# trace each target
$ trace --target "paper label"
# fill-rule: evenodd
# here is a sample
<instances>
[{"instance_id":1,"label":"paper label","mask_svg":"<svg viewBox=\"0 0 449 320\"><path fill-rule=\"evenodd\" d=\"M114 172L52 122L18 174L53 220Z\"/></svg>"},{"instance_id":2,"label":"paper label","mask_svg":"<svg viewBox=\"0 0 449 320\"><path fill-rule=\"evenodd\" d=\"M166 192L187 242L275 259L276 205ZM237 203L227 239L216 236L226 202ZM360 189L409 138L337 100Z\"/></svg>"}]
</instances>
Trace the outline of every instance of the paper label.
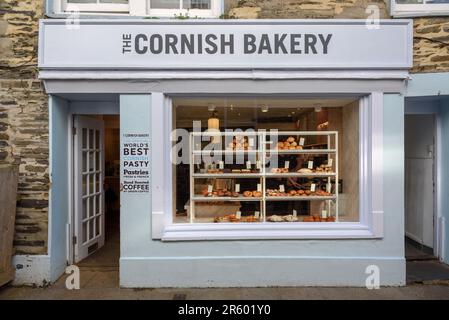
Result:
<instances>
[{"instance_id":1,"label":"paper label","mask_svg":"<svg viewBox=\"0 0 449 320\"><path fill-rule=\"evenodd\" d=\"M311 192L315 192L316 188L316 185L313 183L312 182L310 189Z\"/></svg>"},{"instance_id":2,"label":"paper label","mask_svg":"<svg viewBox=\"0 0 449 320\"><path fill-rule=\"evenodd\" d=\"M249 141L249 146L252 147L254 146L254 138L250 138Z\"/></svg>"},{"instance_id":3,"label":"paper label","mask_svg":"<svg viewBox=\"0 0 449 320\"><path fill-rule=\"evenodd\" d=\"M308 169L313 169L313 165L314 165L313 161L308 161Z\"/></svg>"},{"instance_id":4,"label":"paper label","mask_svg":"<svg viewBox=\"0 0 449 320\"><path fill-rule=\"evenodd\" d=\"M293 210L293 217L295 217L296 219L297 215L297 211L295 210Z\"/></svg>"},{"instance_id":5,"label":"paper label","mask_svg":"<svg viewBox=\"0 0 449 320\"><path fill-rule=\"evenodd\" d=\"M241 219L241 212L239 211L236 212L236 217L237 219Z\"/></svg>"},{"instance_id":6,"label":"paper label","mask_svg":"<svg viewBox=\"0 0 449 320\"><path fill-rule=\"evenodd\" d=\"M329 193L331 193L332 188L332 184L328 183L326 186L326 191Z\"/></svg>"},{"instance_id":7,"label":"paper label","mask_svg":"<svg viewBox=\"0 0 449 320\"><path fill-rule=\"evenodd\" d=\"M262 191L262 187L261 184L257 184L257 191L260 192Z\"/></svg>"},{"instance_id":8,"label":"paper label","mask_svg":"<svg viewBox=\"0 0 449 320\"><path fill-rule=\"evenodd\" d=\"M331 158L329 159L328 160L327 166L329 167L332 167L333 163L333 159Z\"/></svg>"},{"instance_id":9,"label":"paper label","mask_svg":"<svg viewBox=\"0 0 449 320\"><path fill-rule=\"evenodd\" d=\"M256 162L256 169L259 169L260 171L261 167L261 162L262 161L258 160Z\"/></svg>"},{"instance_id":10,"label":"paper label","mask_svg":"<svg viewBox=\"0 0 449 320\"><path fill-rule=\"evenodd\" d=\"M305 142L305 138L301 137L299 140L299 144L300 146L304 146Z\"/></svg>"},{"instance_id":11,"label":"paper label","mask_svg":"<svg viewBox=\"0 0 449 320\"><path fill-rule=\"evenodd\" d=\"M321 214L321 218L326 219L327 217L327 211L325 210L323 210Z\"/></svg>"},{"instance_id":12,"label":"paper label","mask_svg":"<svg viewBox=\"0 0 449 320\"><path fill-rule=\"evenodd\" d=\"M255 218L258 219L260 218L260 212L259 211L255 211Z\"/></svg>"},{"instance_id":13,"label":"paper label","mask_svg":"<svg viewBox=\"0 0 449 320\"><path fill-rule=\"evenodd\" d=\"M284 185L280 185L279 188L280 192L285 192L285 188Z\"/></svg>"},{"instance_id":14,"label":"paper label","mask_svg":"<svg viewBox=\"0 0 449 320\"><path fill-rule=\"evenodd\" d=\"M213 190L213 186L212 185L208 185L208 193L211 193Z\"/></svg>"},{"instance_id":15,"label":"paper label","mask_svg":"<svg viewBox=\"0 0 449 320\"><path fill-rule=\"evenodd\" d=\"M236 184L235 187L235 192L240 192L240 184Z\"/></svg>"},{"instance_id":16,"label":"paper label","mask_svg":"<svg viewBox=\"0 0 449 320\"><path fill-rule=\"evenodd\" d=\"M290 162L289 161L285 161L284 168L288 169L290 165Z\"/></svg>"},{"instance_id":17,"label":"paper label","mask_svg":"<svg viewBox=\"0 0 449 320\"><path fill-rule=\"evenodd\" d=\"M246 167L248 170L251 169L251 161L247 161L246 163Z\"/></svg>"},{"instance_id":18,"label":"paper label","mask_svg":"<svg viewBox=\"0 0 449 320\"><path fill-rule=\"evenodd\" d=\"M219 161L219 169L224 169L224 162L223 161Z\"/></svg>"}]
</instances>

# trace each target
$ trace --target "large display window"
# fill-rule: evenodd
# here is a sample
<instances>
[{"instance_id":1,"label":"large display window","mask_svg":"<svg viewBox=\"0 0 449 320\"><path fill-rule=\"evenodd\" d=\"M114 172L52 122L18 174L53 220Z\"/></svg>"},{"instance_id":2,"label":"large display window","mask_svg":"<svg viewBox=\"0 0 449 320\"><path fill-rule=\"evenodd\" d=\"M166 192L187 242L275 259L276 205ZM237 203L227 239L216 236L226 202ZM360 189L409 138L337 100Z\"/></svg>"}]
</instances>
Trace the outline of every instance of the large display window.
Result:
<instances>
[{"instance_id":1,"label":"large display window","mask_svg":"<svg viewBox=\"0 0 449 320\"><path fill-rule=\"evenodd\" d=\"M173 125L175 129L172 154L173 164L174 211L172 220L176 224L308 224L312 223L323 225L333 223L360 222L359 192L360 188L360 125L359 100L355 98L336 99L260 98L201 97L197 98L177 98L173 100Z\"/></svg>"}]
</instances>

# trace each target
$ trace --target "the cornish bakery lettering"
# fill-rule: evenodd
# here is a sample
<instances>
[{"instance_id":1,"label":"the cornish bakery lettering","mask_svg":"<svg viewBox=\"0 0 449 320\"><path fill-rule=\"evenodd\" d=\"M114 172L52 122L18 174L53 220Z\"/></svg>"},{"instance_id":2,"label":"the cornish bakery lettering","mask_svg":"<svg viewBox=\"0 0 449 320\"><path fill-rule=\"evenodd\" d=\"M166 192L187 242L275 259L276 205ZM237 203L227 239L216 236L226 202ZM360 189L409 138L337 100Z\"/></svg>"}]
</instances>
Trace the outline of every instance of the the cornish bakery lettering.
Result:
<instances>
[{"instance_id":1,"label":"the cornish bakery lettering","mask_svg":"<svg viewBox=\"0 0 449 320\"><path fill-rule=\"evenodd\" d=\"M148 54L157 55L173 55L204 54L208 55L241 53L246 54L286 54L299 55L303 54L307 55L312 54L328 54L331 41L333 34L311 33L294 33L290 34L284 33L264 34L244 34L236 36L232 34L149 34L139 33L135 35L127 34L122 34L122 54L135 53L142 55Z\"/></svg>"}]
</instances>

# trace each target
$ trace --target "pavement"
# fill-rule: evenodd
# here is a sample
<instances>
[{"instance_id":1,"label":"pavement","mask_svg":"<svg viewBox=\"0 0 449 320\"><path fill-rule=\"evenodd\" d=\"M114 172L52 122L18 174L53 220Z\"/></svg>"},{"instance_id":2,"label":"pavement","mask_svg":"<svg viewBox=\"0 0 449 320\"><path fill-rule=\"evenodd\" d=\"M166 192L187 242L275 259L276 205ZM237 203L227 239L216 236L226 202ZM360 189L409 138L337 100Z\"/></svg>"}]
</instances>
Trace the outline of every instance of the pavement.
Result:
<instances>
[{"instance_id":1,"label":"pavement","mask_svg":"<svg viewBox=\"0 0 449 320\"><path fill-rule=\"evenodd\" d=\"M0 289L0 300L93 300L97 299L152 300L156 299L171 300L229 300L308 299L316 300L349 299L420 299L440 299L449 300L449 280L415 280L403 287L384 287L377 290L369 290L365 288L327 287L283 287L261 288L212 288L200 289L196 288L188 289L125 289L119 288L119 276L117 267L81 267L81 290L71 290L65 289L65 282L66 276L61 277L56 283L45 288L17 287L8 286Z\"/></svg>"}]
</instances>

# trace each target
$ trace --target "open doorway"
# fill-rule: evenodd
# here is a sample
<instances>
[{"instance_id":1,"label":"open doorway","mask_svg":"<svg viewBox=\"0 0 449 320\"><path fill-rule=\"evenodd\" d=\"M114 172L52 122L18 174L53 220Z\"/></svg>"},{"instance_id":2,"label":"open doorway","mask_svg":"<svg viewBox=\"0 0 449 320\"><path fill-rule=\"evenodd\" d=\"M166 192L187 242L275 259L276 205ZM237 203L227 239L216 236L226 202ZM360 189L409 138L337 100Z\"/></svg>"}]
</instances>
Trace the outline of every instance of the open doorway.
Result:
<instances>
[{"instance_id":1,"label":"open doorway","mask_svg":"<svg viewBox=\"0 0 449 320\"><path fill-rule=\"evenodd\" d=\"M409 114L405 116L405 250L405 255L408 260L423 260L436 259L436 235L435 231L436 203L436 125L435 114Z\"/></svg>"},{"instance_id":2,"label":"open doorway","mask_svg":"<svg viewBox=\"0 0 449 320\"><path fill-rule=\"evenodd\" d=\"M73 212L72 221L74 238L73 245L73 260L81 267L118 267L119 263L120 249L120 137L120 120L118 115L73 115L74 128L73 143Z\"/></svg>"}]
</instances>

